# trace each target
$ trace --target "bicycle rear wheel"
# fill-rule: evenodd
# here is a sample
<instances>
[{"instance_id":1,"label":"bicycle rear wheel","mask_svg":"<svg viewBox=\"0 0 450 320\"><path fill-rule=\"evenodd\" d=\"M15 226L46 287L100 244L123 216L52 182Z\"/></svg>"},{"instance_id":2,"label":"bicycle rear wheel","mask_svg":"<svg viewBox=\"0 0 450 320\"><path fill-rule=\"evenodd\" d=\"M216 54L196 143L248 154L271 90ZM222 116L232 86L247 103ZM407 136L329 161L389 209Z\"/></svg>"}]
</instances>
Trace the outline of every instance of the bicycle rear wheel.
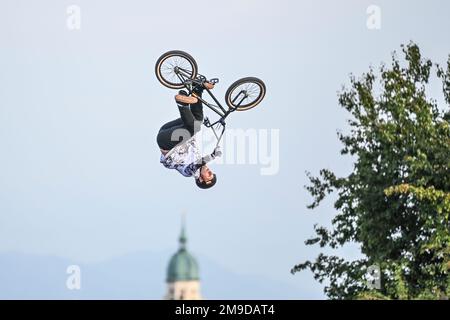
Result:
<instances>
[{"instance_id":1,"label":"bicycle rear wheel","mask_svg":"<svg viewBox=\"0 0 450 320\"><path fill-rule=\"evenodd\" d=\"M195 79L198 72L197 64L193 57L184 51L174 50L164 53L157 61L155 67L155 72L158 80L165 86L172 89L180 89L184 87L184 82L189 79Z\"/></svg>"},{"instance_id":2,"label":"bicycle rear wheel","mask_svg":"<svg viewBox=\"0 0 450 320\"><path fill-rule=\"evenodd\" d=\"M233 83L226 92L225 97L226 102L229 108L234 109L237 111L244 111L253 108L259 104L263 99L265 95L266 91L266 87L263 81L257 78L253 77L248 77L237 80Z\"/></svg>"}]
</instances>

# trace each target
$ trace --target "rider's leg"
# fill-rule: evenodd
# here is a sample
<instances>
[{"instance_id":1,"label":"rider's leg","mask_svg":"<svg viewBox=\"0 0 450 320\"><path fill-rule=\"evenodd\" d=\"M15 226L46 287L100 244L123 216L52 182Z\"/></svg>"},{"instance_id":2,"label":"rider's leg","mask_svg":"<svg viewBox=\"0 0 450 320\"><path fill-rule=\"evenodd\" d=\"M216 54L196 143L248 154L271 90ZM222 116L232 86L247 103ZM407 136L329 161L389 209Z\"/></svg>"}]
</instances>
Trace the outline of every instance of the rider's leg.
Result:
<instances>
[{"instance_id":1,"label":"rider's leg","mask_svg":"<svg viewBox=\"0 0 450 320\"><path fill-rule=\"evenodd\" d=\"M157 138L157 141L160 148L164 150L170 150L178 144L183 141L183 138L190 138L196 133L200 131L203 118L202 104L198 101L190 105L180 101L176 97L176 101L180 114L180 118L167 123L160 128ZM190 135L187 137L180 131L179 133L175 132L177 130L182 130L182 129L186 130ZM180 91L180 95L187 95L185 91ZM202 96L200 91L197 95ZM174 136L174 132L178 136Z\"/></svg>"},{"instance_id":2,"label":"rider's leg","mask_svg":"<svg viewBox=\"0 0 450 320\"><path fill-rule=\"evenodd\" d=\"M182 141L182 136L181 138L179 134L177 138L174 133L176 130L185 128L184 127L184 125L180 118L171 122L174 123L176 122L181 124L163 128L162 127L158 133L157 137L157 141L158 145L162 150L170 150L176 146L176 145Z\"/></svg>"},{"instance_id":3,"label":"rider's leg","mask_svg":"<svg viewBox=\"0 0 450 320\"><path fill-rule=\"evenodd\" d=\"M180 116L183 122L183 126L188 130L191 136L194 135L195 131L194 133L195 120L191 111L188 104L185 106L178 104L178 108L180 113Z\"/></svg>"},{"instance_id":4,"label":"rider's leg","mask_svg":"<svg viewBox=\"0 0 450 320\"><path fill-rule=\"evenodd\" d=\"M178 118L178 119L171 121L163 125L160 129L160 131L163 130L173 127L178 127L183 124L183 122L181 118Z\"/></svg>"},{"instance_id":5,"label":"rider's leg","mask_svg":"<svg viewBox=\"0 0 450 320\"><path fill-rule=\"evenodd\" d=\"M201 101L199 100L198 99L197 103L191 104L191 111L193 115L196 120L202 122L203 120L204 115L203 114L203 105ZM199 97L201 97L202 96L203 88L199 87L195 87L193 90L193 95Z\"/></svg>"},{"instance_id":6,"label":"rider's leg","mask_svg":"<svg viewBox=\"0 0 450 320\"><path fill-rule=\"evenodd\" d=\"M168 150L172 149L175 145L179 143L179 141L172 141L172 134L175 130L184 126L184 124L181 118L177 119L169 122L163 125L160 129L157 136L157 142L160 148L164 150Z\"/></svg>"},{"instance_id":7,"label":"rider's leg","mask_svg":"<svg viewBox=\"0 0 450 320\"><path fill-rule=\"evenodd\" d=\"M202 103L198 100L190 105L182 102L176 99L180 114L181 118L183 121L184 125L191 135L191 136L200 131L202 122L203 120L203 116ZM186 91L180 91L180 95L187 95ZM201 91L196 95L201 96Z\"/></svg>"},{"instance_id":8,"label":"rider's leg","mask_svg":"<svg viewBox=\"0 0 450 320\"><path fill-rule=\"evenodd\" d=\"M193 114L195 119L198 121L203 122L204 115L203 114L203 106L202 102L199 100L195 103L191 104L191 110ZM213 84L209 82L204 82L203 86L197 85L193 88L192 92L194 97L202 97L202 94L205 88L206 88L210 90L214 88L214 84Z\"/></svg>"}]
</instances>

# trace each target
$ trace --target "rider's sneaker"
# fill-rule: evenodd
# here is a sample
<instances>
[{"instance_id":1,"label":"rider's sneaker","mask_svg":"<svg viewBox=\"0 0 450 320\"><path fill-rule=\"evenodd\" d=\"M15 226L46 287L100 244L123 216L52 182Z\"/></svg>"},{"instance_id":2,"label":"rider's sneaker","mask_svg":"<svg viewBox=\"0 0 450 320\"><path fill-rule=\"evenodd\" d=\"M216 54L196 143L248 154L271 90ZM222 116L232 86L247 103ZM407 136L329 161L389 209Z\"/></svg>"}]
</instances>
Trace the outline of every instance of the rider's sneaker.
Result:
<instances>
[{"instance_id":1,"label":"rider's sneaker","mask_svg":"<svg viewBox=\"0 0 450 320\"><path fill-rule=\"evenodd\" d=\"M179 94L178 93L175 97L176 102L181 104L184 105L190 104L194 104L198 102L198 100L196 97L192 96L188 96L188 94L183 90L181 90L180 89Z\"/></svg>"}]
</instances>

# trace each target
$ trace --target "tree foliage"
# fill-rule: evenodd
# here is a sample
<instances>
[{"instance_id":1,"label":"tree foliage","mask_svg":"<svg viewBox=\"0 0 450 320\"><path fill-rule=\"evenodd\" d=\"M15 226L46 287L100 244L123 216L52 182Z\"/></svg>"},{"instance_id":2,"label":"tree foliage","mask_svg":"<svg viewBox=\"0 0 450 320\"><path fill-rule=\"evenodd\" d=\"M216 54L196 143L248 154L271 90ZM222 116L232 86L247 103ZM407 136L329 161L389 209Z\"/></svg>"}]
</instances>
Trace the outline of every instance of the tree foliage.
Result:
<instances>
[{"instance_id":1,"label":"tree foliage","mask_svg":"<svg viewBox=\"0 0 450 320\"><path fill-rule=\"evenodd\" d=\"M292 273L306 269L313 272L315 279L326 283L325 292L332 299L432 299L450 296L450 220L450 56L445 68L433 64L430 60L423 58L417 44L411 43L402 47L404 61L400 61L394 52L391 65L381 65L378 75L372 68L360 78L351 77L351 87L343 89L339 96L339 104L351 114L349 122L350 130L348 134L338 133L339 138L343 145L341 155L351 155L354 162L354 169L348 176L338 177L330 170L322 169L318 177L309 175L310 183L306 188L314 198L309 208L315 209L329 193L336 193L337 197L334 206L337 212L332 221L332 229L315 225L316 236L306 241L306 245L317 245L336 249L350 242L359 244L364 258L354 261L349 261L334 255L319 254L315 260L302 263L292 268ZM436 100L427 98L426 91L434 71L442 82L445 104L439 108ZM380 266L381 274L381 289L372 291L366 282L367 268L372 265Z\"/></svg>"}]
</instances>

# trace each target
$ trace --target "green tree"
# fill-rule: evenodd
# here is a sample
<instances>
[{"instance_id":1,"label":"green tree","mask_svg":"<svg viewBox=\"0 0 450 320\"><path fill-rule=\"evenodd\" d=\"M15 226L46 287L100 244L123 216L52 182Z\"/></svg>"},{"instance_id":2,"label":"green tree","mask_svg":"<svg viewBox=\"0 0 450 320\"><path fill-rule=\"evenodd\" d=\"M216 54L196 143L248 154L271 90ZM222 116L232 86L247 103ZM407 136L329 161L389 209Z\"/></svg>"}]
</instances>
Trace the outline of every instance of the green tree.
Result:
<instances>
[{"instance_id":1,"label":"green tree","mask_svg":"<svg viewBox=\"0 0 450 320\"><path fill-rule=\"evenodd\" d=\"M306 188L314 198L313 203L307 208L315 209L328 194L334 193L338 196L334 206L337 212L332 221L331 229L315 225L316 236L306 241L306 245L318 245L322 248L336 249L348 243L358 243L364 258L354 261L348 261L338 256L321 253L312 261L307 261L293 267L292 273L307 269L313 272L315 279L325 284L325 292L331 299L437 299L450 296L450 192L450 56L445 68L433 64L430 60L423 58L417 44L411 43L401 48L405 59L402 63L394 52L391 65L381 65L378 77L373 69L358 79L351 75L351 87L343 89L339 96L339 104L351 114L349 134L338 133L339 138L343 145L341 155L350 155L354 161L354 169L348 176L338 177L330 170L322 169L318 178L308 174L311 183ZM439 108L436 100L426 98L426 88L434 71L443 84L445 105ZM377 290L371 289L366 282L368 267L377 265L381 271L381 288Z\"/></svg>"}]
</instances>

